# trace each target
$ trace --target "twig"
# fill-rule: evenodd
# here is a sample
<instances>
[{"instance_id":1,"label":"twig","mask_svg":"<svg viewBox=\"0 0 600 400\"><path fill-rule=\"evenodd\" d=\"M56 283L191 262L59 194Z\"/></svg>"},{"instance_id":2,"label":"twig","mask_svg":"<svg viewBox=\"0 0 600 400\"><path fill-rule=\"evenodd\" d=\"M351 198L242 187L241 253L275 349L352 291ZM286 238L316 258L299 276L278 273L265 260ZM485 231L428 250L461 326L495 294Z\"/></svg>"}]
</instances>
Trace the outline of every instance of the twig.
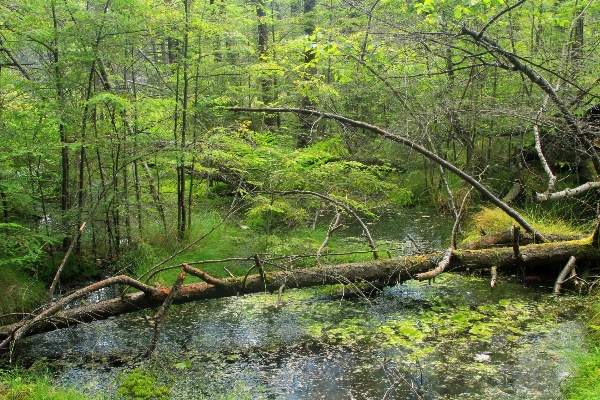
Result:
<instances>
[{"instance_id":1,"label":"twig","mask_svg":"<svg viewBox=\"0 0 600 400\"><path fill-rule=\"evenodd\" d=\"M421 280L432 279L441 274L444 270L449 264L453 251L452 246L446 250L441 261L436 268L430 271L424 273L420 273L416 275L416 280Z\"/></svg>"},{"instance_id":2,"label":"twig","mask_svg":"<svg viewBox=\"0 0 600 400\"><path fill-rule=\"evenodd\" d=\"M147 353L145 357L150 357L154 351L157 345L162 329L164 325L164 321L167 313L172 303L174 298L179 291L181 287L186 276L186 272L185 269L182 269L178 276L169 293L165 299L160 309L157 313L154 318L155 322L154 329L154 336Z\"/></svg>"},{"instance_id":3,"label":"twig","mask_svg":"<svg viewBox=\"0 0 600 400\"><path fill-rule=\"evenodd\" d=\"M477 36L477 40L481 39L484 33L487 28L504 14L519 6L525 2L527 0L521 0L512 6L508 7L497 14L484 26L478 34Z\"/></svg>"},{"instance_id":4,"label":"twig","mask_svg":"<svg viewBox=\"0 0 600 400\"><path fill-rule=\"evenodd\" d=\"M410 234L407 234L408 239L411 241L419 253L423 254L425 252L423 248L419 245L415 238Z\"/></svg>"},{"instance_id":5,"label":"twig","mask_svg":"<svg viewBox=\"0 0 600 400\"><path fill-rule=\"evenodd\" d=\"M271 193L282 195L289 195L293 194L310 195L318 197L332 203L333 204L344 209L355 218L359 223L363 229L364 233L367 238L373 254L375 260L378 258L375 242L374 241L367 226L353 209L347 205L334 199L330 197L317 192L310 191L296 190L292 190L290 191L274 191ZM323 113L319 113L324 116L327 117L327 115Z\"/></svg>"},{"instance_id":6,"label":"twig","mask_svg":"<svg viewBox=\"0 0 600 400\"><path fill-rule=\"evenodd\" d=\"M571 256L565 267L563 269L559 275L555 283L553 293L556 298L560 293L561 287L570 271L572 270L575 265L576 259L574 256Z\"/></svg>"},{"instance_id":7,"label":"twig","mask_svg":"<svg viewBox=\"0 0 600 400\"><path fill-rule=\"evenodd\" d=\"M464 215L466 202L470 194L473 189L473 187L471 187L464 197L454 223L451 235L451 247L456 250L456 234L457 234L460 223L461 220Z\"/></svg>"},{"instance_id":8,"label":"twig","mask_svg":"<svg viewBox=\"0 0 600 400\"><path fill-rule=\"evenodd\" d=\"M334 231L338 229L343 225L339 224L339 222L341 216L341 212L337 211L335 216L333 220L331 222L329 226L328 232L325 239L324 240L317 251L317 263L323 249L327 246L330 239Z\"/></svg>"}]
</instances>

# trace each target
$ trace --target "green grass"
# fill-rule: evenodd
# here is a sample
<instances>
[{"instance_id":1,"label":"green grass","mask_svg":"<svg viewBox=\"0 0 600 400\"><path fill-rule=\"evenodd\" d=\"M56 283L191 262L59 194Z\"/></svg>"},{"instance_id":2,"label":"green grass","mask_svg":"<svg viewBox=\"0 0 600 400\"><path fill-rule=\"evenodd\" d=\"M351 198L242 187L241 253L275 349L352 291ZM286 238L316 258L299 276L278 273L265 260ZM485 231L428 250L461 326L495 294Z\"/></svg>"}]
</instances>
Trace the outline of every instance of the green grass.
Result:
<instances>
[{"instance_id":1,"label":"green grass","mask_svg":"<svg viewBox=\"0 0 600 400\"><path fill-rule=\"evenodd\" d=\"M36 373L16 368L8 371L0 371L0 399L5 400L75 400L93 399L87 396L82 393L70 388L59 388L52 386L50 374L46 372Z\"/></svg>"},{"instance_id":2,"label":"green grass","mask_svg":"<svg viewBox=\"0 0 600 400\"><path fill-rule=\"evenodd\" d=\"M573 375L566 381L562 388L563 393L566 399L573 400L581 400L596 399L600 398L600 299L595 295L594 300L587 310L587 324L590 330L590 334L587 339L588 346L579 348L569 355L574 371Z\"/></svg>"},{"instance_id":3,"label":"green grass","mask_svg":"<svg viewBox=\"0 0 600 400\"><path fill-rule=\"evenodd\" d=\"M39 304L39 300L45 299L46 294L46 290L43 284L25 273L20 269L13 269L7 266L5 266L0 269L0 288L2 288L2 294L0 297L0 316L6 315L12 313L27 312ZM0 318L0 326L14 321L20 319L16 317Z\"/></svg>"},{"instance_id":4,"label":"green grass","mask_svg":"<svg viewBox=\"0 0 600 400\"><path fill-rule=\"evenodd\" d=\"M176 267L157 274L153 283L159 285L169 285L174 282L180 270L177 266L184 262L188 263L209 260L217 260L229 258L247 258L257 254L283 255L298 254L315 254L327 234L326 227L319 227L315 230L304 228L293 229L288 231L281 229L268 235L263 231L247 227L243 220L232 219L216 229L198 243L166 263L161 268L172 266ZM221 222L218 213L195 213L191 231L187 231L185 240L177 243L174 233L165 232L158 226L148 227L144 233L142 244L137 247L133 255L124 258L136 260L136 275L141 275L153 266L204 235ZM224 267L236 276L243 276L253 264L253 260L194 265L206 273L215 277L225 277L229 276ZM347 252L354 249L367 250L366 241L354 242L341 238L339 233L334 235L324 253L331 252ZM321 257L320 264L327 264L372 259L372 254L368 254ZM315 265L315 260L311 258L304 258L295 261L294 266L306 266ZM186 283L196 282L197 278L187 277ZM278 267L271 265L265 265L266 270ZM283 265L287 260L281 260L277 262Z\"/></svg>"}]
</instances>

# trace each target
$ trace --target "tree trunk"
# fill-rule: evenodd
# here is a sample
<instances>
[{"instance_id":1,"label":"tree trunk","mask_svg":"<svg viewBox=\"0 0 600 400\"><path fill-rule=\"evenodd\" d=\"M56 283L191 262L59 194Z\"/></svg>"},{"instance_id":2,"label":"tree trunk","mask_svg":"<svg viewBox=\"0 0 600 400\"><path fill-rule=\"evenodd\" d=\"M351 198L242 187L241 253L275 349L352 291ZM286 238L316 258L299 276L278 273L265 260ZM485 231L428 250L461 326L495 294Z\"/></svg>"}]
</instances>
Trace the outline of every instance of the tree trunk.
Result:
<instances>
[{"instance_id":1,"label":"tree trunk","mask_svg":"<svg viewBox=\"0 0 600 400\"><path fill-rule=\"evenodd\" d=\"M384 285L392 285L415 278L417 274L428 272L438 266L435 260L442 260L442 252L430 254L369 261L277 272L270 272L242 277L218 279L209 276L187 264L182 264L182 269L206 281L182 285L177 295L173 296L173 305L201 300L264 292L277 292L280 287L295 288L337 284L352 285L358 282L380 282ZM161 306L171 291L170 287L153 288L122 275L93 284L83 289L61 302L62 307L54 306L51 314L46 311L32 320L0 327L0 348L8 346L12 335L20 328L33 321L32 325L16 334L17 338L129 313ZM543 267L547 270L554 266L563 266L572 255L580 262L596 260L600 257L597 233L590 237L581 240L524 246L520 248L519 268ZM478 250L453 250L446 270L457 271L496 267L498 269L515 267L517 262L512 247ZM91 292L115 284L128 284L142 291L118 298L70 309L64 309L68 302L76 300Z\"/></svg>"},{"instance_id":2,"label":"tree trunk","mask_svg":"<svg viewBox=\"0 0 600 400\"><path fill-rule=\"evenodd\" d=\"M304 0L304 16L305 32L310 41L316 27L313 12L316 4L316 0ZM298 148L306 148L310 142L315 121L305 117L301 122L301 130L298 134L297 145ZM305 70L303 80L308 81L313 80L317 72L316 66L312 65L315 58L315 49L311 48L308 46L304 53L304 66ZM315 105L308 95L302 95L301 108L306 109L314 109Z\"/></svg>"}]
</instances>

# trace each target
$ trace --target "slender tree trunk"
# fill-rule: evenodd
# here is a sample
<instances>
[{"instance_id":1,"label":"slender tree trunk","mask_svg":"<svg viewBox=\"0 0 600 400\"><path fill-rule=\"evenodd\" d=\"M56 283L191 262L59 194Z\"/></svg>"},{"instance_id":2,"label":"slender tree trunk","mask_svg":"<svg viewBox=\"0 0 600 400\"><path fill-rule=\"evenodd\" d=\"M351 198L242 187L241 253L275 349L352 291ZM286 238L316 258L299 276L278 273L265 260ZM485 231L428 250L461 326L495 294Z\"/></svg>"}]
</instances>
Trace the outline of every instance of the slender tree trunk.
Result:
<instances>
[{"instance_id":1,"label":"slender tree trunk","mask_svg":"<svg viewBox=\"0 0 600 400\"><path fill-rule=\"evenodd\" d=\"M69 153L67 143L68 143L66 129L63 118L59 117L58 127L60 139L62 144L61 153L61 216L66 223L69 207ZM59 41L58 32L59 34L59 23L55 4L53 0L51 5L52 17L53 17L54 35L52 54L53 67L54 69L55 86L57 94L59 112L64 112L66 104L63 83L63 75L59 64L60 60ZM71 240L68 235L64 235L62 243L63 251L67 251L70 245Z\"/></svg>"},{"instance_id":2,"label":"slender tree trunk","mask_svg":"<svg viewBox=\"0 0 600 400\"><path fill-rule=\"evenodd\" d=\"M256 0L256 12L258 19L258 26L257 30L258 40L258 51L259 61L266 62L269 58L269 28L267 12L267 1L263 0ZM262 92L262 100L265 105L271 104L275 99L273 91L274 90L273 79L270 77L262 76L260 81ZM264 120L265 125L268 127L275 127L277 124L277 116L267 114Z\"/></svg>"},{"instance_id":3,"label":"slender tree trunk","mask_svg":"<svg viewBox=\"0 0 600 400\"><path fill-rule=\"evenodd\" d=\"M316 0L304 0L304 16L305 32L309 39L313 36L316 26L315 22L314 9L316 5ZM301 129L298 135L297 144L297 148L304 148L308 146L311 140L312 134L314 127L314 119L306 117L301 120ZM308 81L314 79L317 72L316 66L312 65L315 58L315 50L309 47L308 45L304 53L304 75L303 80ZM301 108L306 109L314 109L315 105L309 96L310 95L302 95Z\"/></svg>"}]
</instances>

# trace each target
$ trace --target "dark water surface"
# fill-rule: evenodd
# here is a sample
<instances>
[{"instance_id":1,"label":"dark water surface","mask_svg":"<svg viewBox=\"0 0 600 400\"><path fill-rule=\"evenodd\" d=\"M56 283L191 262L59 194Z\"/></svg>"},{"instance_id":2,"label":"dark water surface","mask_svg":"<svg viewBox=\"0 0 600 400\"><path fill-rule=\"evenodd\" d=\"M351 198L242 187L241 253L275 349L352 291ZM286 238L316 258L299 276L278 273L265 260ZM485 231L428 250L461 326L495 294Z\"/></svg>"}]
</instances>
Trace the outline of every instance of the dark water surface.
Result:
<instances>
[{"instance_id":1,"label":"dark water surface","mask_svg":"<svg viewBox=\"0 0 600 400\"><path fill-rule=\"evenodd\" d=\"M150 370L160 385L168 386L172 399L213 398L216 392L244 398L301 399L554 399L560 396L559 384L570 373L566 357L570 348L582 345L583 326L575 320L579 299L567 296L554 300L548 287L530 288L504 277L492 293L487 279L446 273L434 283L412 282L386 289L374 298L335 298L338 288L318 288L287 291L278 305L277 295L263 294L206 301L173 307L168 316L156 356L151 360L132 359L127 356L141 354L151 341L153 330L141 313L121 316L107 320L28 338L20 342L16 351L17 355L68 360L67 367L57 374L57 384L74 386L81 390L113 398L125 375L135 367ZM442 220L413 215L407 219L406 226L395 223L383 233L374 228L373 235L393 243L404 244L408 252L413 244L405 241L407 227L413 226L412 234L428 248L441 248L447 245L447 233L428 228L444 225Z\"/></svg>"}]
</instances>

